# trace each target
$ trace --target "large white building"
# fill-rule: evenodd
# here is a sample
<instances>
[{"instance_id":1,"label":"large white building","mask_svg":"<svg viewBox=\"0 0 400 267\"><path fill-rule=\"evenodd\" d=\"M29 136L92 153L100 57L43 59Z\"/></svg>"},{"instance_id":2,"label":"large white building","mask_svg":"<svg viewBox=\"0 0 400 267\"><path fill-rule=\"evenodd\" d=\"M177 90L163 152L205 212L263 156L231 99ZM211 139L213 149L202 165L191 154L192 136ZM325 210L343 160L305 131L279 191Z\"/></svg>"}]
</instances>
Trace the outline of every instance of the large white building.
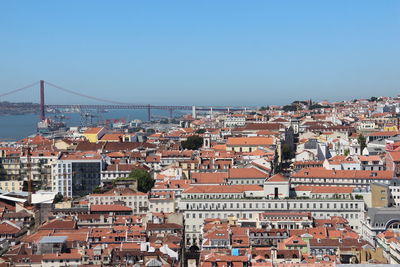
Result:
<instances>
[{"instance_id":1,"label":"large white building","mask_svg":"<svg viewBox=\"0 0 400 267\"><path fill-rule=\"evenodd\" d=\"M202 226L205 219L214 218L226 219L232 216L242 223L245 222L256 225L260 213L269 212L310 212L314 218L321 219L330 218L330 216L341 216L347 219L352 228L356 231L360 231L361 224L360 221L363 217L364 207L364 201L351 199L267 199L265 195L263 187L255 185L243 186L237 185L203 186L195 185L186 189L182 192L182 196L178 204L179 211L183 213L185 220L185 241L187 246L197 244L201 244L202 238Z\"/></svg>"}]
</instances>

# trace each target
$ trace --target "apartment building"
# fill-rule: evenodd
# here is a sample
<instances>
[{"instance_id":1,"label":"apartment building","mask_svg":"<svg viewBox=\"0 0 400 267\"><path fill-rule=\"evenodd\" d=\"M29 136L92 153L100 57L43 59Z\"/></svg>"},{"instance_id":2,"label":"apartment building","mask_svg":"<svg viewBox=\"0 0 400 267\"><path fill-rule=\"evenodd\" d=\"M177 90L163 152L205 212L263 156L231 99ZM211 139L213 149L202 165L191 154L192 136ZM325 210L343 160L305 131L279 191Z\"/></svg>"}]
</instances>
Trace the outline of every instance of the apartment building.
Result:
<instances>
[{"instance_id":1,"label":"apartment building","mask_svg":"<svg viewBox=\"0 0 400 267\"><path fill-rule=\"evenodd\" d=\"M20 162L21 166L20 167L21 177L24 181L28 181L28 167L30 167L31 177L32 181L36 184L38 188L45 189L52 189L52 167L59 158L59 152L45 151L32 151L31 153L29 163L28 161L28 157L25 152L20 158Z\"/></svg>"},{"instance_id":2,"label":"apartment building","mask_svg":"<svg viewBox=\"0 0 400 267\"><path fill-rule=\"evenodd\" d=\"M19 180L20 178L20 151L14 150L3 150L2 156L0 158L0 180Z\"/></svg>"},{"instance_id":3,"label":"apartment building","mask_svg":"<svg viewBox=\"0 0 400 267\"><path fill-rule=\"evenodd\" d=\"M65 153L61 154L53 166L52 171L53 175L52 190L61 194L66 197L81 196L91 193L100 183L101 172L103 167L103 163L102 156L96 152L74 152L72 153Z\"/></svg>"},{"instance_id":4,"label":"apartment building","mask_svg":"<svg viewBox=\"0 0 400 267\"><path fill-rule=\"evenodd\" d=\"M142 214L147 212L149 207L149 202L148 195L144 193L135 191L131 189L127 188L116 188L101 194L92 194L88 195L88 200L90 205L122 205L131 208L134 214Z\"/></svg>"}]
</instances>

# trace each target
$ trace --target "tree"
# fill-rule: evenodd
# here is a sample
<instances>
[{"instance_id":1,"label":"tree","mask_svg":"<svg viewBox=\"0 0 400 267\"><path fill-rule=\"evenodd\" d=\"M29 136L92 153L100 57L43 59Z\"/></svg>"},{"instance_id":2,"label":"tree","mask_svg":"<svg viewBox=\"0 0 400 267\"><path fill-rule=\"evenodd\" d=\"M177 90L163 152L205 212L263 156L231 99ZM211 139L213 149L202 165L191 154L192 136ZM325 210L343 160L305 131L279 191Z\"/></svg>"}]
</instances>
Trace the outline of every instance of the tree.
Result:
<instances>
[{"instance_id":1,"label":"tree","mask_svg":"<svg viewBox=\"0 0 400 267\"><path fill-rule=\"evenodd\" d=\"M195 133L199 134L202 134L206 132L206 129L199 129L195 131L197 132Z\"/></svg>"},{"instance_id":2,"label":"tree","mask_svg":"<svg viewBox=\"0 0 400 267\"><path fill-rule=\"evenodd\" d=\"M361 133L358 137L358 142L360 145L360 154L362 154L362 152L366 146L366 139Z\"/></svg>"},{"instance_id":3,"label":"tree","mask_svg":"<svg viewBox=\"0 0 400 267\"><path fill-rule=\"evenodd\" d=\"M331 108L329 107L331 106L327 105L314 104L309 107L310 110L324 108Z\"/></svg>"},{"instance_id":4,"label":"tree","mask_svg":"<svg viewBox=\"0 0 400 267\"><path fill-rule=\"evenodd\" d=\"M95 194L99 194L103 193L103 189L99 186L97 186L97 187L93 189L93 193Z\"/></svg>"},{"instance_id":5,"label":"tree","mask_svg":"<svg viewBox=\"0 0 400 267\"><path fill-rule=\"evenodd\" d=\"M61 193L57 193L54 198L53 203L55 204L59 202L62 202L64 197L63 196Z\"/></svg>"},{"instance_id":6,"label":"tree","mask_svg":"<svg viewBox=\"0 0 400 267\"><path fill-rule=\"evenodd\" d=\"M282 157L285 161L286 160L291 158L291 152L290 148L288 144L283 144L282 149Z\"/></svg>"},{"instance_id":7,"label":"tree","mask_svg":"<svg viewBox=\"0 0 400 267\"><path fill-rule=\"evenodd\" d=\"M283 106L282 110L286 112L291 111L297 111L298 109L296 106L292 105L286 105L284 106Z\"/></svg>"},{"instance_id":8,"label":"tree","mask_svg":"<svg viewBox=\"0 0 400 267\"><path fill-rule=\"evenodd\" d=\"M129 178L134 178L137 180L138 188L139 191L145 193L149 192L154 185L155 181L147 171L140 169L135 169L130 173Z\"/></svg>"},{"instance_id":9,"label":"tree","mask_svg":"<svg viewBox=\"0 0 400 267\"><path fill-rule=\"evenodd\" d=\"M187 140L182 142L181 145L183 149L198 150L203 144L203 138L197 135L192 135L187 138Z\"/></svg>"}]
</instances>

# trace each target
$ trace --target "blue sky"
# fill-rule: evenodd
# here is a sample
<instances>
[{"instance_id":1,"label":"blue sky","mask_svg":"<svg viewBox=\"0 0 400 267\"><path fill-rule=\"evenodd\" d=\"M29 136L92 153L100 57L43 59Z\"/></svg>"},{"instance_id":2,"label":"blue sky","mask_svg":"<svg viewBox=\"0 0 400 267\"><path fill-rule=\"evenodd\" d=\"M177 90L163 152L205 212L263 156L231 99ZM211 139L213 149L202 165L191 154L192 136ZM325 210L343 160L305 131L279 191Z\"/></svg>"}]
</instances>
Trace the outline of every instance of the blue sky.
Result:
<instances>
[{"instance_id":1,"label":"blue sky","mask_svg":"<svg viewBox=\"0 0 400 267\"><path fill-rule=\"evenodd\" d=\"M214 1L165 1L72 1L0 1L0 93L43 79L67 88L88 94L123 102L160 104L251 105L285 104L297 99L334 100L349 99L379 95L396 95L400 93L400 1L337 0L333 1ZM95 103L47 87L47 103ZM38 90L32 90L0 100L38 102Z\"/></svg>"}]
</instances>

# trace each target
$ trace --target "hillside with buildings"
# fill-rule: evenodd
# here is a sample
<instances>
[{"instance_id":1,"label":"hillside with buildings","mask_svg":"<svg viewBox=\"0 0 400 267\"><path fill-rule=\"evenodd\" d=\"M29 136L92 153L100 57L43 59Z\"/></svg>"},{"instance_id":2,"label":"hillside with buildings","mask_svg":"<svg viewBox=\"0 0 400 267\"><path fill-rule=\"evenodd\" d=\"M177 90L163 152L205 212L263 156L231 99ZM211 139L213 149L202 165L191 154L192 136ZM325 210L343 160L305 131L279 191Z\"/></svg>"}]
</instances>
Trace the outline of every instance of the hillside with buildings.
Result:
<instances>
[{"instance_id":1,"label":"hillside with buildings","mask_svg":"<svg viewBox=\"0 0 400 267\"><path fill-rule=\"evenodd\" d=\"M286 106L272 106L240 112L219 112L185 115L178 119L180 124L171 124L162 130L150 131L151 124L133 131L108 127L70 127L62 138L38 135L13 142L1 142L0 148L0 265L5 266L194 266L206 267L227 266L334 266L338 264L400 264L400 100L397 96L336 102L297 101Z\"/></svg>"}]
</instances>

